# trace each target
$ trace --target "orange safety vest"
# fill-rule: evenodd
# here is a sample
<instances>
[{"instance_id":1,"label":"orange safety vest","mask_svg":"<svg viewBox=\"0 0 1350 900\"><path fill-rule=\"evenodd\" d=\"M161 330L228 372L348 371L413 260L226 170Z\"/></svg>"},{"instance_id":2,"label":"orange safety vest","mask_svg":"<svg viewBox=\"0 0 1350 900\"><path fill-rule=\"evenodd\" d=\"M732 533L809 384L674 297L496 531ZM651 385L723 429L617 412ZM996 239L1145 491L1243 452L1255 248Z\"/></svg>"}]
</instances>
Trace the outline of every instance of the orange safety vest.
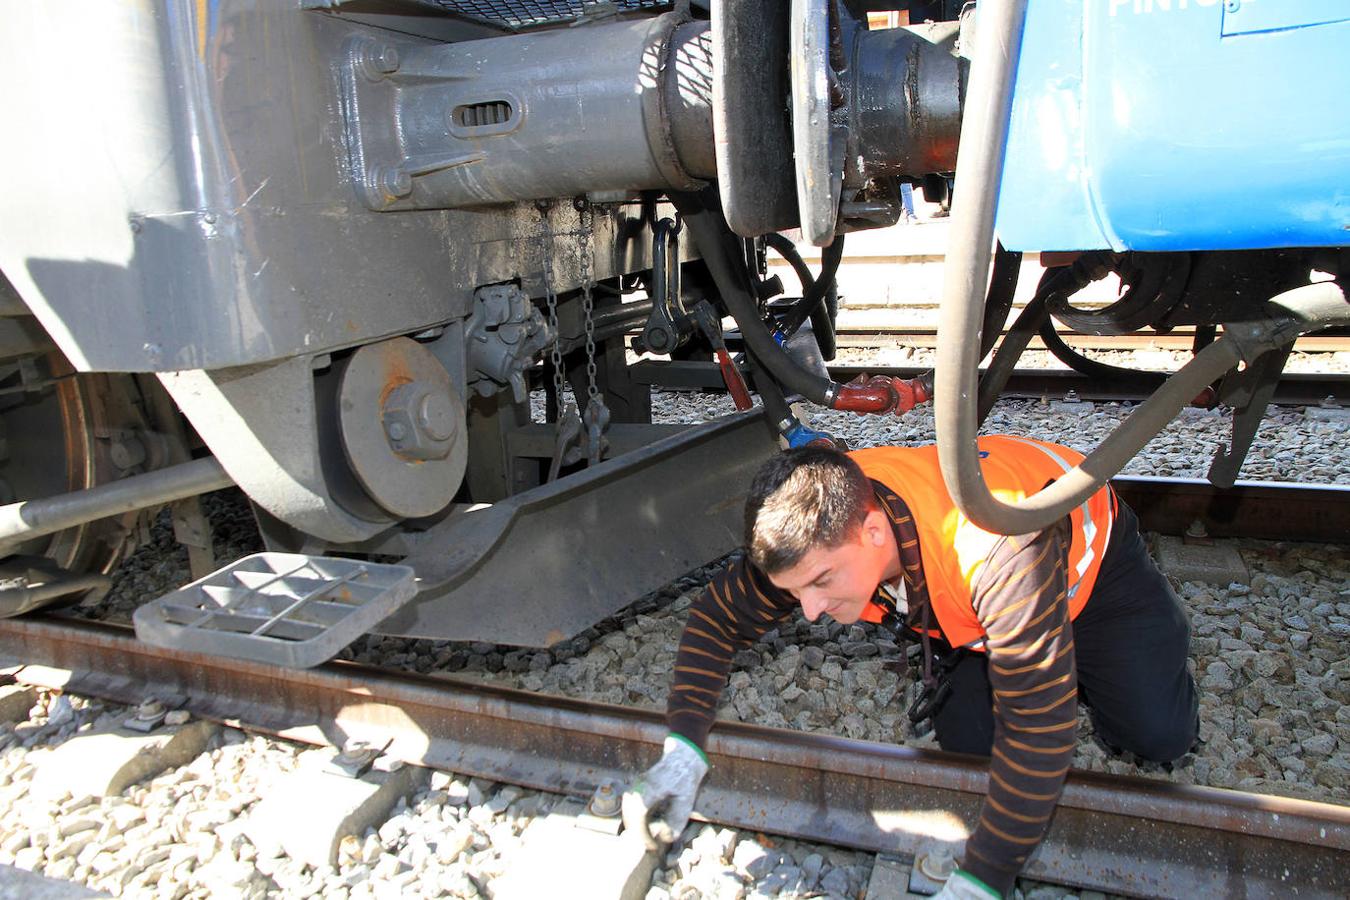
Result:
<instances>
[{"instance_id":1,"label":"orange safety vest","mask_svg":"<svg viewBox=\"0 0 1350 900\"><path fill-rule=\"evenodd\" d=\"M904 501L913 516L920 543L920 554L931 605L944 639L952 645L982 649L986 634L974 611L971 587L1001 536L980 529L958 510L946 489L940 470L936 446L916 447L875 447L849 453L868 477L886 485ZM995 498L1013 504L1034 494L1081 462L1084 455L1066 447L1026 438L1002 435L981 437L978 442L984 479ZM1068 595L1071 619L1079 615L1091 593L1111 534L1115 511L1113 491L1106 486L1071 513L1072 537L1068 562Z\"/></svg>"}]
</instances>

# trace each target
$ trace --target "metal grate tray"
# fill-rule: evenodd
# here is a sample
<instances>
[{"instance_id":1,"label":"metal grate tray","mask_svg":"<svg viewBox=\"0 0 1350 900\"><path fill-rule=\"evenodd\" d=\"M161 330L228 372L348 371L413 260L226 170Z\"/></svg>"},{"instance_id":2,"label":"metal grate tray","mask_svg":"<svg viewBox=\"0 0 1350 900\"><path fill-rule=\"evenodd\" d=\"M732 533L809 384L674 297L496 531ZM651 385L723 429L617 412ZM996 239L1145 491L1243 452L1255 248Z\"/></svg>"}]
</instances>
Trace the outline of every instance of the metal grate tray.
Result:
<instances>
[{"instance_id":1,"label":"metal grate tray","mask_svg":"<svg viewBox=\"0 0 1350 900\"><path fill-rule=\"evenodd\" d=\"M156 646L233 657L301 669L321 664L412 599L418 592L411 567L299 554L264 552L245 557L200 580L165 595L137 609L133 616L137 637Z\"/></svg>"}]
</instances>

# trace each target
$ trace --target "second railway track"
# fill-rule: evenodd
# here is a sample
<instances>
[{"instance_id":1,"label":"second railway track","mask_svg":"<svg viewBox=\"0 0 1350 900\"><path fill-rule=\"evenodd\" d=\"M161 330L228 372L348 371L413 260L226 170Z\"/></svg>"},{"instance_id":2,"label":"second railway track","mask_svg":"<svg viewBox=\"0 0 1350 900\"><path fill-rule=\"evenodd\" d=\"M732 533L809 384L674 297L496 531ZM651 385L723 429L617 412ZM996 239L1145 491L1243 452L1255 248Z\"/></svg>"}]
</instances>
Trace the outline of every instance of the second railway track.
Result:
<instances>
[{"instance_id":1,"label":"second railway track","mask_svg":"<svg viewBox=\"0 0 1350 900\"><path fill-rule=\"evenodd\" d=\"M1138 402L1147 398L1150 391L1126 379L1093 377L1069 370L1037 369L1017 369L1010 377L1001 396L1006 399L1044 398L1057 399L1072 393L1080 399L1092 401ZM1329 400L1340 405L1350 404L1350 375L1286 373L1279 381L1271 402L1276 405L1315 406ZM671 361L667 362L650 362L635 368L635 375L638 380L665 387L695 389L719 389L724 386L716 364L696 361ZM925 367L851 364L833 364L828 367L832 378L846 382L860 375L882 375L911 378L931 370Z\"/></svg>"}]
</instances>

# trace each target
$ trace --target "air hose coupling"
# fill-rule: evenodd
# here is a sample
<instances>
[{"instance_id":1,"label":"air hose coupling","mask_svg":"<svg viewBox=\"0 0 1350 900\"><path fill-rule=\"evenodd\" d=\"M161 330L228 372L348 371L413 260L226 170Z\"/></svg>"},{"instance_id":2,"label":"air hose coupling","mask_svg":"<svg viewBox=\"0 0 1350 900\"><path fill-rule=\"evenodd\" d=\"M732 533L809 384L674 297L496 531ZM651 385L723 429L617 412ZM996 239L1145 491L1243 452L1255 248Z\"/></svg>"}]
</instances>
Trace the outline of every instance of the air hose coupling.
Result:
<instances>
[{"instance_id":1,"label":"air hose coupling","mask_svg":"<svg viewBox=\"0 0 1350 900\"><path fill-rule=\"evenodd\" d=\"M848 447L842 440L836 439L826 432L821 431L808 427L794 417L786 420L780 424L780 433L790 449L814 445L833 447L842 451L847 451Z\"/></svg>"},{"instance_id":2,"label":"air hose coupling","mask_svg":"<svg viewBox=\"0 0 1350 900\"><path fill-rule=\"evenodd\" d=\"M831 405L835 409L863 414L903 414L933 398L933 380L931 372L911 379L904 379L894 376L872 376L860 375L852 381L839 387Z\"/></svg>"}]
</instances>

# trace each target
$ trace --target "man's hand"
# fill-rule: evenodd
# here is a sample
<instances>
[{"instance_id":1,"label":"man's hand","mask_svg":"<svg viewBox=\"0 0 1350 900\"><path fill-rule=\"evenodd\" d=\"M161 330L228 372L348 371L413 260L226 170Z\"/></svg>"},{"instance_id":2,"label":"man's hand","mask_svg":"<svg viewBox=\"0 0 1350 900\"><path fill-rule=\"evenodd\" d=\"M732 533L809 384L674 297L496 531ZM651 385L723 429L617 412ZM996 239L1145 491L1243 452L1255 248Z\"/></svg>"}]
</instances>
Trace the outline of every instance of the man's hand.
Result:
<instances>
[{"instance_id":1,"label":"man's hand","mask_svg":"<svg viewBox=\"0 0 1350 900\"><path fill-rule=\"evenodd\" d=\"M708 765L703 752L687 739L671 733L664 741L662 758L637 781L622 798L622 810L625 827L640 834L649 849L656 850L675 841L687 825L699 787L708 770Z\"/></svg>"},{"instance_id":2,"label":"man's hand","mask_svg":"<svg viewBox=\"0 0 1350 900\"><path fill-rule=\"evenodd\" d=\"M966 872L957 869L947 880L942 890L934 896L934 900L1002 900L1001 895L982 881Z\"/></svg>"}]
</instances>

